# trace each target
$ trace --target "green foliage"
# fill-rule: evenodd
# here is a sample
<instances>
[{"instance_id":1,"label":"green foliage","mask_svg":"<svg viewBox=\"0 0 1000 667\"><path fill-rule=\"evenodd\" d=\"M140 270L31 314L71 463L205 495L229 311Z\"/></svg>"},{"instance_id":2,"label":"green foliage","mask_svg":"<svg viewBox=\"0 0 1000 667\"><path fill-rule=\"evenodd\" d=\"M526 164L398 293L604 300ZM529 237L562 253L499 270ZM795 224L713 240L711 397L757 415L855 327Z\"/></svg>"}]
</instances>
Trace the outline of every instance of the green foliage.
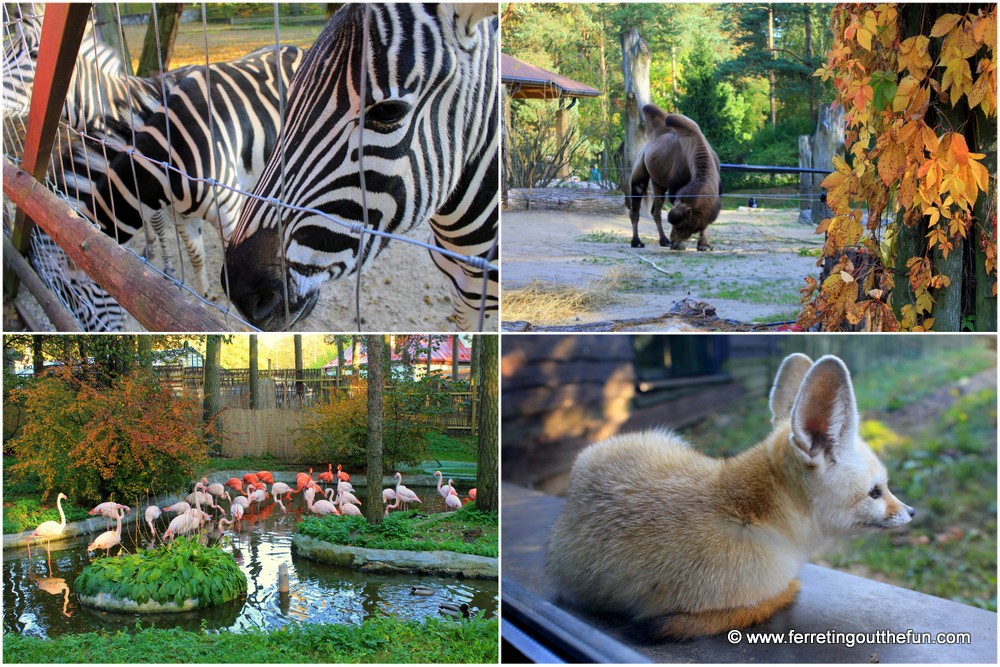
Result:
<instances>
[{"instance_id":1,"label":"green foliage","mask_svg":"<svg viewBox=\"0 0 1000 667\"><path fill-rule=\"evenodd\" d=\"M50 520L59 521L60 519L57 507L54 504L43 508L38 500L33 498L22 498L12 501L5 501L3 508L3 534L17 533L35 528L42 523ZM68 501L63 501L62 505L67 523L88 519L87 510L73 505Z\"/></svg>"},{"instance_id":2,"label":"green foliage","mask_svg":"<svg viewBox=\"0 0 1000 667\"><path fill-rule=\"evenodd\" d=\"M172 601L179 605L190 599L197 599L199 607L216 606L245 595L247 591L247 579L231 555L216 547L205 547L193 538L178 538L169 545L131 555L98 559L85 567L73 584L78 595L94 596L102 592L120 600L129 599L143 605L150 600L165 604Z\"/></svg>"},{"instance_id":3,"label":"green foliage","mask_svg":"<svg viewBox=\"0 0 1000 667\"><path fill-rule=\"evenodd\" d=\"M4 663L63 663L71 655L73 662L139 664L164 661L164 656L177 663L353 663L386 664L421 663L496 664L498 660L498 619L476 619L461 623L448 620L429 619L424 622L398 620L392 617L370 618L359 626L352 624L315 624L289 625L276 630L245 630L237 633L226 630L215 633L152 628L133 632L123 630L70 634L55 638L25 637L11 632L4 635Z\"/></svg>"},{"instance_id":4,"label":"green foliage","mask_svg":"<svg viewBox=\"0 0 1000 667\"><path fill-rule=\"evenodd\" d=\"M351 516L308 517L298 524L297 530L302 534L331 543L365 548L416 551L431 551L442 550L498 558L498 515L478 511L472 502L454 512L442 513L420 518L414 511L390 513L380 524L370 525L363 517Z\"/></svg>"},{"instance_id":5,"label":"green foliage","mask_svg":"<svg viewBox=\"0 0 1000 667\"><path fill-rule=\"evenodd\" d=\"M200 403L197 399L174 396L168 387L160 385L156 378L139 369L120 376L103 375L109 385L75 376L67 366L32 381L16 392L15 398L23 406L24 425L19 436L6 445L18 460L9 469L11 481L17 482L37 476L43 499L62 491L77 502L115 499L121 502L145 496L151 491L173 490L185 486L196 466L205 460L204 437L212 430L203 424Z\"/></svg>"},{"instance_id":6,"label":"green foliage","mask_svg":"<svg viewBox=\"0 0 1000 667\"><path fill-rule=\"evenodd\" d=\"M453 412L450 394L442 389L442 384L436 375L415 380L405 377L395 377L387 382L383 398L383 454L385 470L394 467L398 464L414 464L426 459L428 451L428 435L434 433L433 418ZM305 423L297 431L296 443L305 457L318 461L338 461L350 469L365 469L367 465L367 381L359 378L346 393L337 395L328 403L314 407L310 412Z\"/></svg>"}]
</instances>

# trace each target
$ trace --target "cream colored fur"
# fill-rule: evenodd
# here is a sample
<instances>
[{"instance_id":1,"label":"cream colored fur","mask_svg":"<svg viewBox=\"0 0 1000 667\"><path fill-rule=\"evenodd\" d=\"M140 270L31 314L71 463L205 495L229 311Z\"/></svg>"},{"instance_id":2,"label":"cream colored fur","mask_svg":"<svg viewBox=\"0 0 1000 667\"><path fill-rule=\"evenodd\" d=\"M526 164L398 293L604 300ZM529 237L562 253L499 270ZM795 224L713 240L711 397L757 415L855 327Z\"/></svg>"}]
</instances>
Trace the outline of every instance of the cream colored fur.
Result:
<instances>
[{"instance_id":1,"label":"cream colored fur","mask_svg":"<svg viewBox=\"0 0 1000 667\"><path fill-rule=\"evenodd\" d=\"M653 637L692 637L760 623L791 602L797 589L796 575L812 550L829 536L873 528L892 528L909 522L914 512L888 492L885 469L857 433L858 417L849 373L839 358L827 356L814 363L798 353L787 358L779 369L770 398L774 431L761 443L732 458L716 459L701 454L667 431L652 431L620 435L589 447L580 454L573 468L566 506L554 525L548 545L548 572L564 599L595 611L626 615L649 628Z\"/></svg>"}]
</instances>

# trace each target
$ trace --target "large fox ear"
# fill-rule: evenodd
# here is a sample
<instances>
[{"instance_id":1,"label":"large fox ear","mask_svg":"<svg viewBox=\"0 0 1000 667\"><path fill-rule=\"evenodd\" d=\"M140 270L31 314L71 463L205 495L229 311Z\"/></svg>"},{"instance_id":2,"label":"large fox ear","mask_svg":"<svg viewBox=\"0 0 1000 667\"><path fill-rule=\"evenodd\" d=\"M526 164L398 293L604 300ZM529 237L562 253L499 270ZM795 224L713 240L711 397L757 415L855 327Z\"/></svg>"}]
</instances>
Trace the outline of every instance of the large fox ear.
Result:
<instances>
[{"instance_id":1,"label":"large fox ear","mask_svg":"<svg viewBox=\"0 0 1000 667\"><path fill-rule=\"evenodd\" d=\"M464 48L468 48L476 38L479 24L483 21L498 14L498 3L443 3L440 7L444 17L450 19L453 26L455 35Z\"/></svg>"},{"instance_id":2,"label":"large fox ear","mask_svg":"<svg viewBox=\"0 0 1000 667\"><path fill-rule=\"evenodd\" d=\"M806 373L812 368L814 362L807 356L800 353L794 353L784 359L776 374L775 380L770 393L769 402L772 415L772 426L776 426L780 422L790 418L793 405Z\"/></svg>"},{"instance_id":3,"label":"large fox ear","mask_svg":"<svg viewBox=\"0 0 1000 667\"><path fill-rule=\"evenodd\" d=\"M835 462L840 451L854 447L859 420L849 371L839 358L832 356L824 356L815 363L803 379L791 411L791 424L794 443L807 457L815 461L824 458L830 463Z\"/></svg>"}]
</instances>

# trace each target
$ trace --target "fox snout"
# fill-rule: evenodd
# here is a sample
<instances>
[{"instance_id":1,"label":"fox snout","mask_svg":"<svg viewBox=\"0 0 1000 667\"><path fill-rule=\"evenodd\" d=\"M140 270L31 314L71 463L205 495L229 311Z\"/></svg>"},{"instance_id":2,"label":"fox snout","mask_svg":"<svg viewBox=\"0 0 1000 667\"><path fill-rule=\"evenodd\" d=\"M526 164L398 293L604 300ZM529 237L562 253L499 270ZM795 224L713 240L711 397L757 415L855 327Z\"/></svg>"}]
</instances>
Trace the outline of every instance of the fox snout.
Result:
<instances>
[{"instance_id":1,"label":"fox snout","mask_svg":"<svg viewBox=\"0 0 1000 667\"><path fill-rule=\"evenodd\" d=\"M907 524L912 520L916 513L915 509L901 502L896 497L886 490L884 495L885 503L885 511L881 520L876 522L876 527L887 529L893 528Z\"/></svg>"}]
</instances>

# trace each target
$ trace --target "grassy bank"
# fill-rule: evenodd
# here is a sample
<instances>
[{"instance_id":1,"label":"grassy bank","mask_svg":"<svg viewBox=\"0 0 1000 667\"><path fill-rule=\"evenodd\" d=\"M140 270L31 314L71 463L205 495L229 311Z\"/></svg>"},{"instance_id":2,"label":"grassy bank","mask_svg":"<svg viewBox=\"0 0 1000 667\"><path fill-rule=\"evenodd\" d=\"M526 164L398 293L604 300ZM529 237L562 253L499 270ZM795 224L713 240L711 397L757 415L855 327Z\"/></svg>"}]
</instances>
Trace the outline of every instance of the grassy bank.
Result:
<instances>
[{"instance_id":1,"label":"grassy bank","mask_svg":"<svg viewBox=\"0 0 1000 667\"><path fill-rule=\"evenodd\" d=\"M177 663L421 663L468 663L495 664L498 660L498 619L476 619L470 622L430 619L425 623L384 618L367 620L363 625L294 625L271 631L250 630L239 634L230 632L192 632L175 629L147 629L134 632L92 632L47 639L32 638L6 633L3 638L4 663L62 663L68 660L79 663L141 663L162 662L166 658Z\"/></svg>"},{"instance_id":2,"label":"grassy bank","mask_svg":"<svg viewBox=\"0 0 1000 667\"><path fill-rule=\"evenodd\" d=\"M415 511L391 513L380 525L369 525L363 517L310 517L303 520L296 529L300 533L329 543L376 549L388 549L414 551L431 551L442 550L498 558L498 519L496 515L479 512L472 503L454 512L434 514L430 516L422 515Z\"/></svg>"},{"instance_id":3,"label":"grassy bank","mask_svg":"<svg viewBox=\"0 0 1000 667\"><path fill-rule=\"evenodd\" d=\"M60 518L55 499L55 494L43 504L39 500L40 495L37 478L13 484L8 483L6 470L15 460L11 457L5 457L5 464L3 496L3 534L12 534L35 528L43 522L51 520L58 522ZM87 509L73 505L72 499L63 501L62 506L67 522L84 520L88 518Z\"/></svg>"}]
</instances>

